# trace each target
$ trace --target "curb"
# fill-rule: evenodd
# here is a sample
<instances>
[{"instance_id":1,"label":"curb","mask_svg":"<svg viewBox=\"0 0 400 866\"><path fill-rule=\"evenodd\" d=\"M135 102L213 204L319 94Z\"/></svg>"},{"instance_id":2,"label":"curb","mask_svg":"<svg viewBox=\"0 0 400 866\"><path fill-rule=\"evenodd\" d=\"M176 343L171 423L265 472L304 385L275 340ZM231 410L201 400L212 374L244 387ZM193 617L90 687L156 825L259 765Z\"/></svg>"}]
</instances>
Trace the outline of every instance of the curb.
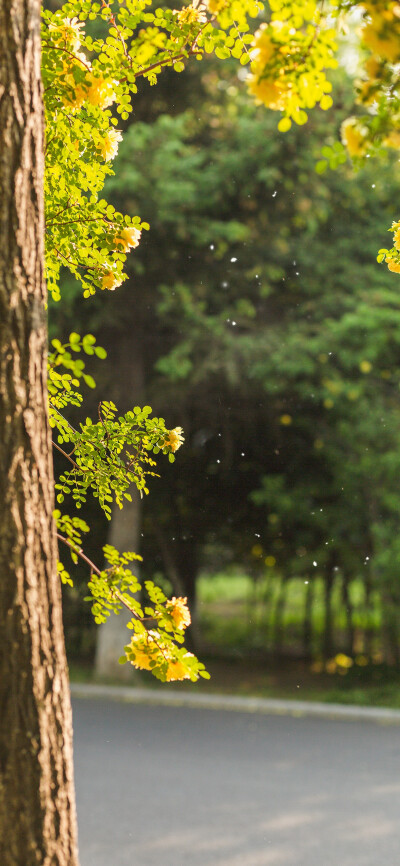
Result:
<instances>
[{"instance_id":1,"label":"curb","mask_svg":"<svg viewBox=\"0 0 400 866\"><path fill-rule=\"evenodd\" d=\"M381 707L370 707L312 702L210 694L193 694L169 690L136 688L129 686L111 686L96 684L71 683L71 694L72 698L103 699L139 704L233 711L270 715L288 715L294 717L314 717L355 721L369 721L390 724L400 724L400 710Z\"/></svg>"}]
</instances>

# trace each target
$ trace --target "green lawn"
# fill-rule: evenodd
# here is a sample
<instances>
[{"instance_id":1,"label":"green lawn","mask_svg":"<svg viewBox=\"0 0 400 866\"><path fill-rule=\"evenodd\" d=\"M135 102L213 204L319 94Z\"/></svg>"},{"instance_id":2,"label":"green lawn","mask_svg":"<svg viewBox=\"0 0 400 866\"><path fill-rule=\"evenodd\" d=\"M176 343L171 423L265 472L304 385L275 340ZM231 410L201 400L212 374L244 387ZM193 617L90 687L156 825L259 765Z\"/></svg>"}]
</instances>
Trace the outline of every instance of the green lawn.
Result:
<instances>
[{"instance_id":1,"label":"green lawn","mask_svg":"<svg viewBox=\"0 0 400 866\"><path fill-rule=\"evenodd\" d=\"M198 586L198 608L201 643L198 653L211 673L211 681L200 680L197 684L187 683L173 683L173 688L265 697L310 700L400 708L400 674L380 663L378 655L369 661L362 654L354 656L357 663L348 668L331 666L331 673L321 666L302 661L299 654L306 586L301 580L289 581L283 619L282 654L277 660L270 652L274 629L274 615L279 594L279 581L272 573L268 579L256 583L242 573L201 575ZM380 612L375 598L371 609L366 613L363 607L363 590L361 582L354 581L350 588L356 634L368 626L379 638ZM323 590L322 580L314 577L314 598L312 622L314 637L313 641L316 657L324 623ZM335 633L338 652L346 623L346 616L337 586L333 599ZM71 664L71 677L72 681L89 682L94 680L90 666ZM137 682L149 688L166 688L147 673L138 673Z\"/></svg>"}]
</instances>

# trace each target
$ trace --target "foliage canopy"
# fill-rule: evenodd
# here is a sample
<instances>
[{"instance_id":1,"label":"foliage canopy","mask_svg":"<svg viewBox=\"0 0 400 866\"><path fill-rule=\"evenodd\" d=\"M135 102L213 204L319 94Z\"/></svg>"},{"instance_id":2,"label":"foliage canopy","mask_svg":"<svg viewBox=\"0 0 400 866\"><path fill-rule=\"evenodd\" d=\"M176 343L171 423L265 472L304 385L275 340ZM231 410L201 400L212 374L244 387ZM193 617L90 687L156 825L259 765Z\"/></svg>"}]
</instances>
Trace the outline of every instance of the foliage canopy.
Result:
<instances>
[{"instance_id":1,"label":"foliage canopy","mask_svg":"<svg viewBox=\"0 0 400 866\"><path fill-rule=\"evenodd\" d=\"M85 299L101 290L114 291L126 278L123 268L128 252L138 246L142 232L150 227L138 217L121 214L100 195L122 138L121 126L128 120L139 76L154 85L165 66L182 73L189 59L213 52L219 59L234 58L251 68L246 80L251 95L268 108L280 114L279 132L289 131L293 121L300 126L307 122L309 111L317 105L324 111L332 106L332 84L326 73L338 64L335 56L346 25L352 35L356 27L362 64L356 84L356 114L343 121L342 139L356 165L381 147L400 148L398 74L400 55L400 4L394 2L321 4L310 0L270 0L268 12L255 0L198 0L177 10L152 7L148 0L93 3L81 0L66 3L58 12L43 11L43 76L46 117L46 261L48 288L55 300L60 300L60 270L64 265L80 281ZM133 482L140 492L148 493L146 478L154 472L154 455L161 451L172 461L183 440L181 427L168 431L163 418L152 418L150 407L138 408L119 416L112 402L100 404L96 422L88 418L76 431L62 413L66 405L81 405L80 382L94 386L78 354L105 356L93 337L72 332L66 345L55 339L49 365L50 421L56 436L55 445L69 464L56 485L59 505L70 495L79 509L90 489L108 517L112 501L121 507ZM82 552L81 535L88 530L83 520L56 512L59 539L69 547L74 561L78 556L88 561L93 609L97 621L125 606L132 614L130 625L133 635L123 658L165 680L207 676L203 666L180 645L189 617L184 599L168 600L154 584L146 583L149 602L143 609L135 597L139 585L128 566L134 555L104 548L109 567L100 571ZM379 260L387 260L389 269L400 272L400 224L394 223L394 247L380 250ZM332 149L325 147L317 169L321 172L343 160L343 147L338 142ZM64 567L60 565L61 579L71 581Z\"/></svg>"}]
</instances>

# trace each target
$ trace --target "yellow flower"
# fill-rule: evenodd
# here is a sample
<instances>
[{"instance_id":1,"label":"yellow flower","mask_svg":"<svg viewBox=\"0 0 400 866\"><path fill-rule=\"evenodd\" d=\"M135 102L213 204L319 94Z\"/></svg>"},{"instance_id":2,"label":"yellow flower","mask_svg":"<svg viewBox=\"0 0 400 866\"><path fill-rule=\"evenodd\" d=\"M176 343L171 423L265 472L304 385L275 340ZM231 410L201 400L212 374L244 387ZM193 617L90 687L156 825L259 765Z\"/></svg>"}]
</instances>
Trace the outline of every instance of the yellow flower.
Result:
<instances>
[{"instance_id":1,"label":"yellow flower","mask_svg":"<svg viewBox=\"0 0 400 866\"><path fill-rule=\"evenodd\" d=\"M285 414L280 417L280 424L284 426L288 426L292 424L292 416L289 415L289 414Z\"/></svg>"},{"instance_id":2,"label":"yellow flower","mask_svg":"<svg viewBox=\"0 0 400 866\"><path fill-rule=\"evenodd\" d=\"M64 105L73 109L79 109L85 101L88 94L81 84L76 84L72 74L68 74L63 77L63 82L71 88L71 90L64 93L63 98Z\"/></svg>"},{"instance_id":3,"label":"yellow flower","mask_svg":"<svg viewBox=\"0 0 400 866\"><path fill-rule=\"evenodd\" d=\"M364 154L367 148L366 133L363 127L360 127L355 117L349 117L341 124L341 135L343 143L347 148L350 156L360 156Z\"/></svg>"},{"instance_id":4,"label":"yellow flower","mask_svg":"<svg viewBox=\"0 0 400 866\"><path fill-rule=\"evenodd\" d=\"M173 14L176 15L177 19L181 25L190 24L197 22L202 23L207 20L205 14L192 6L188 6L180 10L173 10Z\"/></svg>"},{"instance_id":5,"label":"yellow flower","mask_svg":"<svg viewBox=\"0 0 400 866\"><path fill-rule=\"evenodd\" d=\"M279 22L272 22L270 25L263 23L254 35L254 47L251 52L251 56L253 63L261 64L264 66L269 62L278 48L277 43L272 42L272 35L276 27Z\"/></svg>"},{"instance_id":6,"label":"yellow flower","mask_svg":"<svg viewBox=\"0 0 400 866\"><path fill-rule=\"evenodd\" d=\"M150 670L150 664L152 660L152 656L144 647L142 648L139 647L134 649L134 656L131 662L134 666L140 669L146 670Z\"/></svg>"},{"instance_id":7,"label":"yellow flower","mask_svg":"<svg viewBox=\"0 0 400 866\"><path fill-rule=\"evenodd\" d=\"M400 228L398 228L395 233L394 235L394 239L393 240L395 248L400 251Z\"/></svg>"},{"instance_id":8,"label":"yellow flower","mask_svg":"<svg viewBox=\"0 0 400 866\"><path fill-rule=\"evenodd\" d=\"M171 660L168 665L166 677L167 681L180 681L186 679L190 679L190 674L187 670L183 662L179 661L174 662ZM194 655L190 653L186 653L184 657L191 657Z\"/></svg>"},{"instance_id":9,"label":"yellow flower","mask_svg":"<svg viewBox=\"0 0 400 866\"><path fill-rule=\"evenodd\" d=\"M397 62L400 58L400 42L399 33L394 32L384 27L384 22L376 16L372 23L366 25L361 31L362 38L365 44L377 55L392 63Z\"/></svg>"},{"instance_id":10,"label":"yellow flower","mask_svg":"<svg viewBox=\"0 0 400 866\"><path fill-rule=\"evenodd\" d=\"M365 63L364 66L370 80L375 80L380 77L380 74L382 70L382 62L372 55Z\"/></svg>"},{"instance_id":11,"label":"yellow flower","mask_svg":"<svg viewBox=\"0 0 400 866\"><path fill-rule=\"evenodd\" d=\"M151 664L155 661L163 662L163 656L155 640L158 636L157 632L148 631L147 635L133 635L129 646L128 657L132 664L139 669L147 670L151 670Z\"/></svg>"},{"instance_id":12,"label":"yellow flower","mask_svg":"<svg viewBox=\"0 0 400 866\"><path fill-rule=\"evenodd\" d=\"M276 72L270 74L266 73L265 68L274 57L278 57L282 47L282 33L285 37L289 31L286 24L276 19L269 24L263 23L254 35L254 47L251 52L251 73L248 77L247 82L250 91L256 99L272 110L284 110L286 106L287 89L283 83L276 80ZM289 52L285 43L285 52ZM281 66L281 58L278 65Z\"/></svg>"},{"instance_id":13,"label":"yellow flower","mask_svg":"<svg viewBox=\"0 0 400 866\"><path fill-rule=\"evenodd\" d=\"M389 259L385 260L387 261L388 268L391 272L400 273L400 261L397 261L393 259Z\"/></svg>"},{"instance_id":14,"label":"yellow flower","mask_svg":"<svg viewBox=\"0 0 400 866\"><path fill-rule=\"evenodd\" d=\"M111 271L106 271L103 275L100 287L103 290L107 289L108 290L113 291L122 284L122 279L117 276Z\"/></svg>"},{"instance_id":15,"label":"yellow flower","mask_svg":"<svg viewBox=\"0 0 400 866\"><path fill-rule=\"evenodd\" d=\"M132 227L123 228L115 238L116 244L122 245L124 251L134 248L138 246L142 231L132 226Z\"/></svg>"},{"instance_id":16,"label":"yellow flower","mask_svg":"<svg viewBox=\"0 0 400 866\"><path fill-rule=\"evenodd\" d=\"M370 372L372 368L372 364L367 360L362 360L359 365L359 368L362 373L366 374Z\"/></svg>"},{"instance_id":17,"label":"yellow flower","mask_svg":"<svg viewBox=\"0 0 400 866\"><path fill-rule=\"evenodd\" d=\"M52 21L50 24L48 29L54 33L54 41L56 45L64 44L70 51L75 52L79 50L81 42L81 30L84 26L84 23L79 21L75 16L73 19L66 18L58 25Z\"/></svg>"},{"instance_id":18,"label":"yellow flower","mask_svg":"<svg viewBox=\"0 0 400 866\"><path fill-rule=\"evenodd\" d=\"M191 616L187 604L187 597L184 598L180 597L174 597L166 603L166 608L172 617L172 618L177 629L183 629L190 625L191 621Z\"/></svg>"},{"instance_id":19,"label":"yellow flower","mask_svg":"<svg viewBox=\"0 0 400 866\"><path fill-rule=\"evenodd\" d=\"M115 100L115 95L112 82L106 80L101 76L96 76L92 75L90 83L87 92L87 99L93 106L97 106L102 109L109 107Z\"/></svg>"},{"instance_id":20,"label":"yellow flower","mask_svg":"<svg viewBox=\"0 0 400 866\"><path fill-rule=\"evenodd\" d=\"M376 99L377 91L377 87L375 81L369 81L358 82L358 91L357 102L367 105L371 104Z\"/></svg>"},{"instance_id":21,"label":"yellow flower","mask_svg":"<svg viewBox=\"0 0 400 866\"><path fill-rule=\"evenodd\" d=\"M212 15L217 15L227 4L227 0L207 0L207 4L208 10Z\"/></svg>"},{"instance_id":22,"label":"yellow flower","mask_svg":"<svg viewBox=\"0 0 400 866\"><path fill-rule=\"evenodd\" d=\"M105 161L109 161L114 158L117 154L118 150L118 144L122 139L122 134L120 130L113 129L109 129L101 143L100 147L100 151Z\"/></svg>"},{"instance_id":23,"label":"yellow flower","mask_svg":"<svg viewBox=\"0 0 400 866\"><path fill-rule=\"evenodd\" d=\"M182 427L178 427L168 432L168 435L161 446L163 447L169 446L173 452L177 451L181 446L184 441L183 432Z\"/></svg>"}]
</instances>

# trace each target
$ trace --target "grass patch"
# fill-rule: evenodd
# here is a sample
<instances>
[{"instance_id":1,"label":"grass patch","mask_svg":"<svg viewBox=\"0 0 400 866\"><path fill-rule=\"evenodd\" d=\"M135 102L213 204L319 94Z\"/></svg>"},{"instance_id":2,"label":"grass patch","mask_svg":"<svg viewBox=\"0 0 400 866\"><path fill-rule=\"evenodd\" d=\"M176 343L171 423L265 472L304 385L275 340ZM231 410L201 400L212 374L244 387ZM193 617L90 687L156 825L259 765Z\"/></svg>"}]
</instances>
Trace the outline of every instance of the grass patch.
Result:
<instances>
[{"instance_id":1,"label":"grass patch","mask_svg":"<svg viewBox=\"0 0 400 866\"><path fill-rule=\"evenodd\" d=\"M302 650L306 596L310 584L304 579L289 579L283 587L280 575L271 570L266 577L255 581L250 576L236 572L231 574L202 575L198 582L199 624L206 648L226 652L244 652L255 649L271 651L279 644L280 653L300 654ZM381 613L377 594L373 593L367 609L365 602L362 580L353 580L349 587L349 594L352 607L352 623L357 644L354 648L354 652L363 652L363 634L367 630L376 637L374 650L379 651L378 641L381 624ZM311 648L316 657L320 652L325 625L324 581L315 575L312 579ZM336 651L344 650L348 623L348 615L342 599L341 584L337 579L332 595L332 617Z\"/></svg>"}]
</instances>

